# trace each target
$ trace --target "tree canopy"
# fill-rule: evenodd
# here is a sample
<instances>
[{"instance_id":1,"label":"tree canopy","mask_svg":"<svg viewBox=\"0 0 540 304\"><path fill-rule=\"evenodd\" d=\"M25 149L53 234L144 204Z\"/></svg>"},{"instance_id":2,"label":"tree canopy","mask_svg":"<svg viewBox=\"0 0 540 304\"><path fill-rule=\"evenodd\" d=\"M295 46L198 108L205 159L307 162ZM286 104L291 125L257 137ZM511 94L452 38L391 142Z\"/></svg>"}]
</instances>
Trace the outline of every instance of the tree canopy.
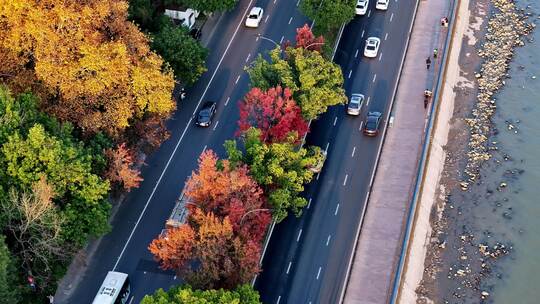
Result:
<instances>
[{"instance_id":1,"label":"tree canopy","mask_svg":"<svg viewBox=\"0 0 540 304\"><path fill-rule=\"evenodd\" d=\"M193 38L189 34L187 29L181 26L174 26L169 22L156 33L153 38L152 46L173 69L175 77L183 83L190 85L196 82L199 78L207 69L205 65L205 61L209 51L203 47Z\"/></svg>"},{"instance_id":2,"label":"tree canopy","mask_svg":"<svg viewBox=\"0 0 540 304\"><path fill-rule=\"evenodd\" d=\"M186 6L202 12L208 12L225 11L230 10L234 8L238 1L239 0L172 0L181 3Z\"/></svg>"},{"instance_id":3,"label":"tree canopy","mask_svg":"<svg viewBox=\"0 0 540 304\"><path fill-rule=\"evenodd\" d=\"M287 88L283 89L280 86L264 91L258 88L252 88L245 96L239 105L240 112L239 127L238 135L240 135L252 127L258 128L261 132L261 140L268 143L283 141L292 136L298 141L305 135L308 129L307 123L302 116L300 108L292 98L292 92Z\"/></svg>"},{"instance_id":4,"label":"tree canopy","mask_svg":"<svg viewBox=\"0 0 540 304\"><path fill-rule=\"evenodd\" d=\"M111 135L118 135L135 120L141 119L145 114L156 114L166 118L176 107L171 94L174 84L172 71L164 65L163 60L150 50L147 39L132 22L127 21L127 2L120 0L57 1L21 0L3 0L0 4L0 56L2 63L0 67L0 80L4 80L13 91L18 93L30 88L40 96L43 108L63 121L70 121L89 134L104 131Z\"/></svg>"},{"instance_id":5,"label":"tree canopy","mask_svg":"<svg viewBox=\"0 0 540 304\"><path fill-rule=\"evenodd\" d=\"M319 32L324 33L339 28L342 24L347 23L353 19L355 15L355 10L356 0L333 0L329 1L321 0L303 0L300 4L301 11L309 18L315 22L315 28L319 30Z\"/></svg>"},{"instance_id":6,"label":"tree canopy","mask_svg":"<svg viewBox=\"0 0 540 304\"><path fill-rule=\"evenodd\" d=\"M245 149L245 154L238 149L235 141L227 141L225 145L229 158L232 163L242 162L248 165L252 176L265 190L268 196L274 218L279 221L283 220L287 215L288 210L293 211L296 215L300 214L301 210L307 203L306 199L300 196L305 184L311 181L313 177L313 172L308 169L314 165L320 160L315 155L311 155L307 149L302 148L298 148L291 142L274 143L268 144L261 141L260 136L260 130L252 128L245 133L243 144Z\"/></svg>"},{"instance_id":7,"label":"tree canopy","mask_svg":"<svg viewBox=\"0 0 540 304\"><path fill-rule=\"evenodd\" d=\"M221 289L217 290L213 289L209 290L194 290L188 285L172 287L167 292L162 289L157 290L154 294L145 296L141 303L142 304L260 304L259 296L258 292L249 285L241 285L232 290L225 290Z\"/></svg>"},{"instance_id":8,"label":"tree canopy","mask_svg":"<svg viewBox=\"0 0 540 304\"><path fill-rule=\"evenodd\" d=\"M343 75L340 67L336 64L324 58L318 51L306 50L303 48L298 48L288 47L282 57L282 52L280 48L276 48L270 52L270 61L266 61L261 55L255 61L247 70L251 80L252 87L257 87L266 90L273 87L280 86L289 88L293 94L294 99L302 109L302 113L305 119L313 119L325 112L329 106L345 103L347 99L343 87Z\"/></svg>"}]
</instances>

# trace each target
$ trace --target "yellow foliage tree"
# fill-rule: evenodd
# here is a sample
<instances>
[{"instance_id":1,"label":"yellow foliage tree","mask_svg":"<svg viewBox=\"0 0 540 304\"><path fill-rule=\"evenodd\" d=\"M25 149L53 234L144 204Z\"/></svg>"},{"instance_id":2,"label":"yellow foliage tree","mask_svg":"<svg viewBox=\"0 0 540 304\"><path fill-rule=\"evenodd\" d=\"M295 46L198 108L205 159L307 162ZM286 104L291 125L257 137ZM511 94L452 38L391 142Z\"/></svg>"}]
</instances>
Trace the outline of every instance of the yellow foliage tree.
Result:
<instances>
[{"instance_id":1,"label":"yellow foliage tree","mask_svg":"<svg viewBox=\"0 0 540 304\"><path fill-rule=\"evenodd\" d=\"M103 130L113 136L118 135L135 120L140 119L146 114L167 117L175 108L172 93L174 83L172 71L166 66L161 58L150 50L148 40L133 23L127 21L127 2L122 0L0 0L0 69L0 79L7 83L13 91L18 92L30 89L40 95L43 108L60 119L72 122L88 134Z\"/></svg>"}]
</instances>

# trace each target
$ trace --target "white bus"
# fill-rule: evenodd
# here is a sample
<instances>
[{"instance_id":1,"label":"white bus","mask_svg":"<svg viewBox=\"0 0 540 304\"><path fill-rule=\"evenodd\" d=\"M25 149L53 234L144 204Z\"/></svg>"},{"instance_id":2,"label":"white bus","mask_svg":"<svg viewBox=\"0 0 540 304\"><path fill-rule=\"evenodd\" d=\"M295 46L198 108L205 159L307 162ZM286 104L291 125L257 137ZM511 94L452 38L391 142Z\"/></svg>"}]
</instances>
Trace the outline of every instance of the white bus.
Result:
<instances>
[{"instance_id":1,"label":"white bus","mask_svg":"<svg viewBox=\"0 0 540 304\"><path fill-rule=\"evenodd\" d=\"M124 273L119 272L109 271L92 303L93 304L123 304L127 303L130 293L130 287L128 275Z\"/></svg>"}]
</instances>

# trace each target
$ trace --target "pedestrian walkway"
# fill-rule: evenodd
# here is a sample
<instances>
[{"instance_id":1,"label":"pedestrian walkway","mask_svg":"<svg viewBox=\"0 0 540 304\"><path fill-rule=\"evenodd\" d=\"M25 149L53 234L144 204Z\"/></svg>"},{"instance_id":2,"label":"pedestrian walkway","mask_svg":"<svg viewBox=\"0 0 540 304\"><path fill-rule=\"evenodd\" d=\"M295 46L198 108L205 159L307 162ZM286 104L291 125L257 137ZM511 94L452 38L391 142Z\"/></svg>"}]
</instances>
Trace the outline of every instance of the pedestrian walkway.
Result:
<instances>
[{"instance_id":1,"label":"pedestrian walkway","mask_svg":"<svg viewBox=\"0 0 540 304\"><path fill-rule=\"evenodd\" d=\"M422 147L428 111L431 103L424 109L424 90L433 91L436 76L439 69L442 51L442 44L448 28L441 26L441 19L449 14L450 0L420 0L401 77L393 109L393 125L388 129L362 228L344 298L344 303L380 304L389 302L396 267L398 262L404 226L414 186L418 163ZM433 58L434 49L438 50L438 58ZM430 55L430 67L427 69L427 59Z\"/></svg>"}]
</instances>

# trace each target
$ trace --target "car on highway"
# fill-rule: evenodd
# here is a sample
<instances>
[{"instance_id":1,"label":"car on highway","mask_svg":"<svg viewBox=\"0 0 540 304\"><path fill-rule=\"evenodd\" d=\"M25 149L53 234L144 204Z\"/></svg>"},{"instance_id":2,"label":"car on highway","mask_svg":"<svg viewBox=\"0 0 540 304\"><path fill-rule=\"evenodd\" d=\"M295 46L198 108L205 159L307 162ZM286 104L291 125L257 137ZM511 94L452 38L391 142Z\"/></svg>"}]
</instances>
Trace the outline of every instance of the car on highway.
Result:
<instances>
[{"instance_id":1,"label":"car on highway","mask_svg":"<svg viewBox=\"0 0 540 304\"><path fill-rule=\"evenodd\" d=\"M257 28L261 22L264 11L262 8L258 7L253 7L248 15L245 24L246 28L247 27Z\"/></svg>"},{"instance_id":2,"label":"car on highway","mask_svg":"<svg viewBox=\"0 0 540 304\"><path fill-rule=\"evenodd\" d=\"M356 8L355 9L356 15L364 15L367 13L368 3L369 5L369 0L358 0L356 4Z\"/></svg>"},{"instance_id":3,"label":"car on highway","mask_svg":"<svg viewBox=\"0 0 540 304\"><path fill-rule=\"evenodd\" d=\"M363 133L368 136L375 136L378 134L381 120L382 120L382 113L380 112L368 112L366 122L363 129Z\"/></svg>"},{"instance_id":4,"label":"car on highway","mask_svg":"<svg viewBox=\"0 0 540 304\"><path fill-rule=\"evenodd\" d=\"M198 114L196 120L196 125L203 127L207 127L211 125L213 117L216 112L216 102L210 101L206 101L203 105Z\"/></svg>"},{"instance_id":5,"label":"car on highway","mask_svg":"<svg viewBox=\"0 0 540 304\"><path fill-rule=\"evenodd\" d=\"M349 101L347 108L347 114L356 116L360 114L361 110L364 100L364 95L357 93L353 93Z\"/></svg>"},{"instance_id":6,"label":"car on highway","mask_svg":"<svg viewBox=\"0 0 540 304\"><path fill-rule=\"evenodd\" d=\"M364 56L369 58L373 58L377 57L378 52L380 45L380 39L376 37L369 37L366 41L366 43L364 51Z\"/></svg>"},{"instance_id":7,"label":"car on highway","mask_svg":"<svg viewBox=\"0 0 540 304\"><path fill-rule=\"evenodd\" d=\"M386 10L388 9L389 1L390 0L377 0L376 5L376 9L381 10Z\"/></svg>"}]
</instances>

